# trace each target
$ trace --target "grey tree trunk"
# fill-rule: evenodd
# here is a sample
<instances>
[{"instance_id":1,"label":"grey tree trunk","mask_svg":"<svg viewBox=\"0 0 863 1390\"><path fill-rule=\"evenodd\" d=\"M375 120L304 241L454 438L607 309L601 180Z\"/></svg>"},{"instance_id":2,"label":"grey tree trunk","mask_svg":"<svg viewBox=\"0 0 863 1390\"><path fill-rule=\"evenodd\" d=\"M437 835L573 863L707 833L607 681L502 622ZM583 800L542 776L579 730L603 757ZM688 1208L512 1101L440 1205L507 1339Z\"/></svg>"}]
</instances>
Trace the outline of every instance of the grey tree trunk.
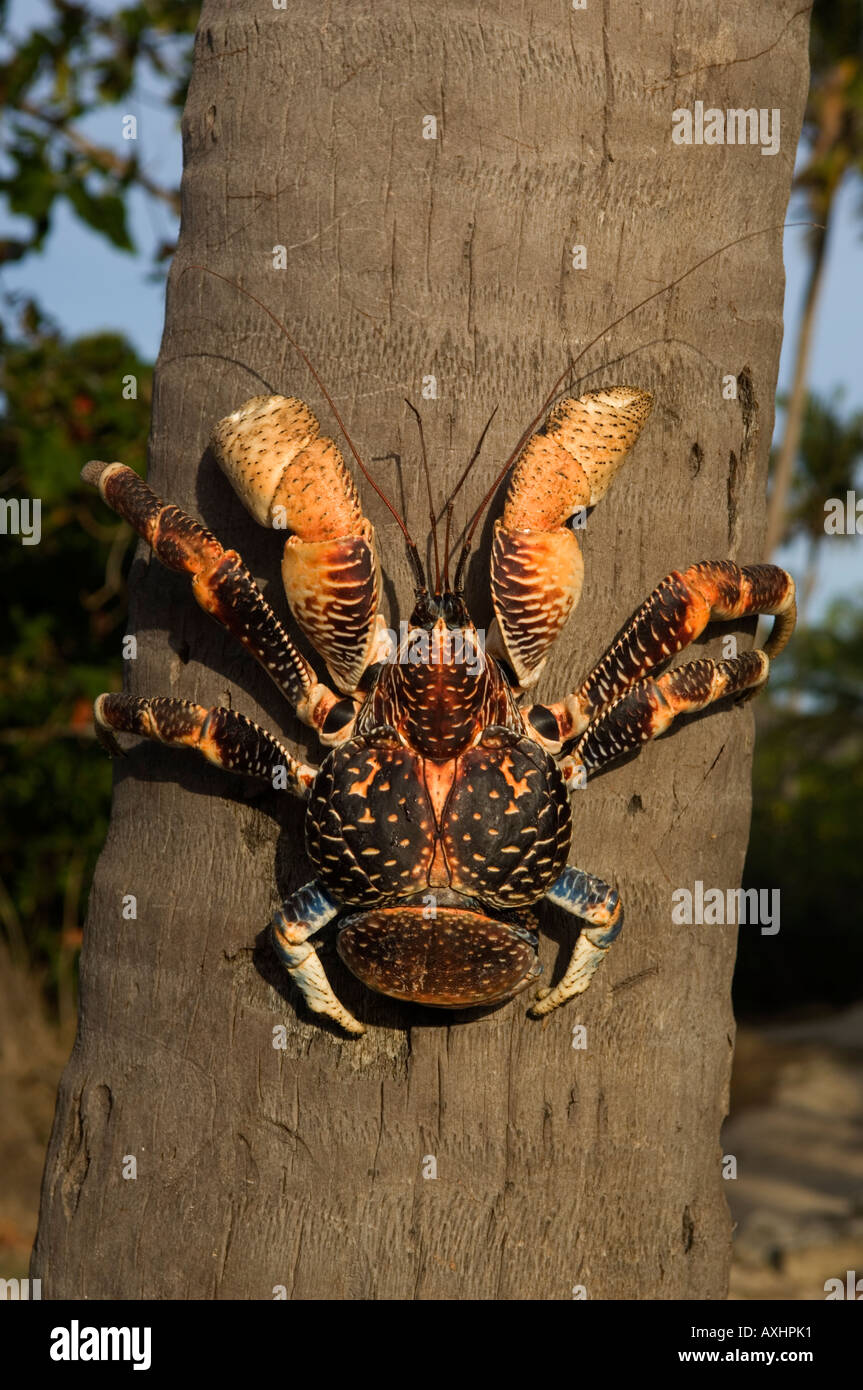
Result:
<instances>
[{"instance_id":1,"label":"grey tree trunk","mask_svg":"<svg viewBox=\"0 0 863 1390\"><path fill-rule=\"evenodd\" d=\"M628 924L590 991L542 1026L525 1018L526 996L477 1018L418 1010L363 993L329 949L323 958L341 996L372 1025L363 1040L348 1043L303 1014L262 933L279 896L310 875L299 849L301 813L184 755L141 744L118 769L111 829L97 872L85 935L79 1035L61 1085L33 1265L46 1297L452 1299L715 1298L725 1294L731 1241L718 1146L732 1054L735 928L672 925L674 888L737 884L747 842L752 717L740 707L696 720L576 795L573 861L619 886ZM204 448L213 422L254 393L299 394L333 427L313 381L266 316L232 289L186 266L196 262L238 279L286 321L319 367L364 455L422 533L425 516L415 433L401 399L434 375L439 395L423 407L438 492L457 478L493 405L499 410L460 515L475 504L568 359L619 314L728 241L784 219L807 78L805 14L744 0L730 21L711 4L688 7L685 29L669 0L640 28L628 7L530 0L406 7L396 0L312 0L289 9L207 0L184 124L183 234L170 282L151 437L151 482L241 550L280 611L277 539L247 518ZM622 381L652 388L658 402L634 457L588 522L583 602L538 691L544 699L573 688L633 609L668 570L704 558L759 559L783 303L780 230L731 248L609 333L578 367L583 389ZM127 688L240 707L315 759L317 750L260 672L196 607L185 584L140 553L133 578L129 630L139 637ZM672 111L694 105L781 108L781 150L672 144ZM391 579L392 619L407 615L411 588L397 528L364 486ZM567 919L548 911L541 953L547 977L558 978L574 938ZM487 623L487 526L469 577L474 619ZM723 398L723 377L738 379L737 399ZM123 919L124 896L137 898L137 919ZM586 269L572 268L574 245L586 247ZM287 269L273 268L276 245L286 247ZM573 1047L575 1024L586 1027L586 1048ZM694 654L719 654L714 634ZM750 646L753 623L733 629Z\"/></svg>"}]
</instances>

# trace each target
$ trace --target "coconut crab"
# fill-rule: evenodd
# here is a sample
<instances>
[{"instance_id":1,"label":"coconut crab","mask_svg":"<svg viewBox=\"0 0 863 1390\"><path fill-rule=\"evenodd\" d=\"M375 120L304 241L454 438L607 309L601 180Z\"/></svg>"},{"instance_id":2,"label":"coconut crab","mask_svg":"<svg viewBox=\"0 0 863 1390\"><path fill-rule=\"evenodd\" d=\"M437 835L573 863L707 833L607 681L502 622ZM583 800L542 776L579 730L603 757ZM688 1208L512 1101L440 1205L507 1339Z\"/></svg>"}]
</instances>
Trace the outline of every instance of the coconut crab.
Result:
<instances>
[{"instance_id":1,"label":"coconut crab","mask_svg":"<svg viewBox=\"0 0 863 1390\"><path fill-rule=\"evenodd\" d=\"M593 773L665 731L677 715L703 709L723 697L755 694L795 627L793 578L775 565L702 562L663 578L580 686L553 704L521 706L580 596L584 561L569 519L602 499L649 417L653 396L637 387L617 386L562 400L505 466L469 527L452 584L449 578L449 524L441 569L434 526L435 582L429 585L418 550L401 517L367 473L331 400L313 370L365 478L390 508L404 535L415 580L414 612L395 645L379 609L380 577L374 533L339 449L300 399L255 396L215 426L212 451L241 500L259 523L288 532L281 565L292 616L327 667L332 685L320 682L237 554L120 463L88 463L81 474L147 542L163 565L190 575L196 601L244 645L328 751L319 769L297 761L277 738L236 711L178 700L103 693L95 702L95 730L111 753L119 731L197 750L222 769L266 779L306 800L306 852L317 876L285 900L271 924L274 947L309 1007L357 1036L364 1028L336 997L311 941L316 933L337 918L339 956L365 985L391 997L449 1009L495 1004L528 987L539 975L535 907L547 898L584 923L561 981L538 994L529 1012L541 1018L586 988L623 924L622 906L614 887L567 863L572 831L568 794ZM490 565L494 622L485 644L466 610L461 580L478 518L513 462L502 516L495 526ZM724 660L699 659L662 674L662 667L712 620L774 614L773 629L765 647Z\"/></svg>"}]
</instances>

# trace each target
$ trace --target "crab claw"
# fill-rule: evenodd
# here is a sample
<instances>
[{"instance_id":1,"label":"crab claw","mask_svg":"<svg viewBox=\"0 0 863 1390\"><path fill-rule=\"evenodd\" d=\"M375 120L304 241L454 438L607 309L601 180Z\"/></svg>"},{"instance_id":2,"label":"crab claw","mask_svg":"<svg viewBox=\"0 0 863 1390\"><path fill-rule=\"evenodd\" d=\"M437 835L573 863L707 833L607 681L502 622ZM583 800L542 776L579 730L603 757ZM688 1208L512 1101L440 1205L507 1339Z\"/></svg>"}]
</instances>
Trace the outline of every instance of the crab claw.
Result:
<instances>
[{"instance_id":1,"label":"crab claw","mask_svg":"<svg viewBox=\"0 0 863 1390\"><path fill-rule=\"evenodd\" d=\"M491 562L491 590L496 619L488 636L487 651L507 661L524 690L537 682L548 653L580 599L583 579L583 562L578 542L567 523L579 513L584 516L605 494L636 441L652 407L652 394L636 387L618 386L564 399L552 411L541 430L528 440L510 476L503 514L495 525Z\"/></svg>"}]
</instances>

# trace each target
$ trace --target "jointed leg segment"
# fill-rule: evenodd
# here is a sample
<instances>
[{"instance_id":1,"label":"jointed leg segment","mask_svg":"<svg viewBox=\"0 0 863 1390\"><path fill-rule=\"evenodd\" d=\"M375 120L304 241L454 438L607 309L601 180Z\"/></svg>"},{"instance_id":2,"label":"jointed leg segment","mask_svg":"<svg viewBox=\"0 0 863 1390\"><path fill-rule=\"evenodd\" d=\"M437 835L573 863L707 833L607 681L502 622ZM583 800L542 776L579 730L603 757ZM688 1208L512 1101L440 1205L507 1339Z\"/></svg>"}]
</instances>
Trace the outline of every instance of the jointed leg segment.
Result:
<instances>
[{"instance_id":1,"label":"jointed leg segment","mask_svg":"<svg viewBox=\"0 0 863 1390\"><path fill-rule=\"evenodd\" d=\"M338 1000L331 987L318 957L308 938L330 922L337 914L339 907L318 883L314 881L294 892L276 914L271 925L273 943L282 962L301 991L308 1006L313 1012L322 1013L335 1021L350 1034L357 1036L365 1031L363 1026Z\"/></svg>"},{"instance_id":2,"label":"jointed leg segment","mask_svg":"<svg viewBox=\"0 0 863 1390\"><path fill-rule=\"evenodd\" d=\"M739 567L731 562L707 562L667 577L655 590L577 692L551 707L536 706L528 715L546 742L553 742L555 730L567 751L561 767L568 784L584 770L588 775L661 734L678 715L702 709L726 696L757 690L768 678L771 657L783 648L792 633L796 614L793 579L773 565ZM568 867L547 895L550 900L594 924L582 930L563 979L553 990L540 993L531 1013L540 1017L586 988L622 923L622 909L616 893L600 880ZM755 650L725 661L698 660L651 678L644 678L695 638L712 618L732 619L759 613L778 615L765 651Z\"/></svg>"},{"instance_id":3,"label":"jointed leg segment","mask_svg":"<svg viewBox=\"0 0 863 1390\"><path fill-rule=\"evenodd\" d=\"M661 735L678 715L700 711L721 698L759 689L768 679L770 662L765 652L754 649L730 660L716 662L708 658L685 664L661 676L635 684L584 731L563 763L564 775L570 778L574 767L583 766L588 776L618 758L636 750L644 743Z\"/></svg>"},{"instance_id":4,"label":"jointed leg segment","mask_svg":"<svg viewBox=\"0 0 863 1390\"><path fill-rule=\"evenodd\" d=\"M763 654L766 662L757 685L767 679L768 659L778 654L789 640L796 620L795 586L789 573L773 565L739 566L728 560L695 564L683 573L673 572L659 584L577 691L548 707L533 707L540 714L535 726L542 728L540 718L551 731L556 724L558 740L564 744L581 734L632 686L641 681L696 638L712 620L727 620L763 614L775 615L774 627ZM734 666L732 661L718 666Z\"/></svg>"},{"instance_id":5,"label":"jointed leg segment","mask_svg":"<svg viewBox=\"0 0 863 1390\"><path fill-rule=\"evenodd\" d=\"M85 481L97 486L105 501L147 541L164 567L192 575L192 591L199 605L234 636L264 668L304 722L320 729L338 697L317 681L315 671L301 655L235 550L225 550L213 534L174 504L163 502L134 471L121 464L89 463L81 473Z\"/></svg>"},{"instance_id":6,"label":"jointed leg segment","mask_svg":"<svg viewBox=\"0 0 863 1390\"><path fill-rule=\"evenodd\" d=\"M590 925L582 928L564 976L553 989L540 990L529 1013L534 1017L543 1017L569 999L587 989L595 972L623 925L623 909L617 892L601 880L574 867L567 867L546 895L548 899L568 912L587 921Z\"/></svg>"},{"instance_id":7,"label":"jointed leg segment","mask_svg":"<svg viewBox=\"0 0 863 1390\"><path fill-rule=\"evenodd\" d=\"M208 709L188 701L169 697L146 699L117 693L100 695L95 702L94 715L97 736L111 754L121 751L113 735L117 732L136 734L175 747L192 747L217 766L229 771L265 779L278 788L281 784L277 774L283 769L284 787L300 797L306 797L318 769L298 762L273 736L239 712L217 707Z\"/></svg>"}]
</instances>

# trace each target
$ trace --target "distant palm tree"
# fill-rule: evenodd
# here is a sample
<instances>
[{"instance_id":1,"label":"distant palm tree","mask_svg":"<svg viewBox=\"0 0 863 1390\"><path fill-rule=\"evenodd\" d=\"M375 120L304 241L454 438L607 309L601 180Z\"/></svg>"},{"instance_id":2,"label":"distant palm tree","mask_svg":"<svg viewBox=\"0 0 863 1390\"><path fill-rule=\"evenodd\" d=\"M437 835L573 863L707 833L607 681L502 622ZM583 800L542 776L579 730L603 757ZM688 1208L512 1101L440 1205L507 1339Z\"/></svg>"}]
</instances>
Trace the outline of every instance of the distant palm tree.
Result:
<instances>
[{"instance_id":1,"label":"distant palm tree","mask_svg":"<svg viewBox=\"0 0 863 1390\"><path fill-rule=\"evenodd\" d=\"M797 456L806 407L806 387L810 351L818 302L823 282L829 236L839 190L849 179L863 174L863 0L817 0L813 11L810 50L812 81L804 123L804 138L810 142L810 158L796 178L796 187L803 192L807 210L814 225L809 234L810 260L783 439L779 447L768 509L767 551L768 557L783 539L794 461Z\"/></svg>"},{"instance_id":2,"label":"distant palm tree","mask_svg":"<svg viewBox=\"0 0 863 1390\"><path fill-rule=\"evenodd\" d=\"M845 494L855 488L863 461L863 410L843 419L840 410L843 392L839 388L828 400L811 393L807 397L802 420L794 475L781 540L789 540L798 536L806 537L808 544L807 566L799 597L799 614L803 619L814 585L821 545L825 539L825 500L835 497L845 499Z\"/></svg>"}]
</instances>

